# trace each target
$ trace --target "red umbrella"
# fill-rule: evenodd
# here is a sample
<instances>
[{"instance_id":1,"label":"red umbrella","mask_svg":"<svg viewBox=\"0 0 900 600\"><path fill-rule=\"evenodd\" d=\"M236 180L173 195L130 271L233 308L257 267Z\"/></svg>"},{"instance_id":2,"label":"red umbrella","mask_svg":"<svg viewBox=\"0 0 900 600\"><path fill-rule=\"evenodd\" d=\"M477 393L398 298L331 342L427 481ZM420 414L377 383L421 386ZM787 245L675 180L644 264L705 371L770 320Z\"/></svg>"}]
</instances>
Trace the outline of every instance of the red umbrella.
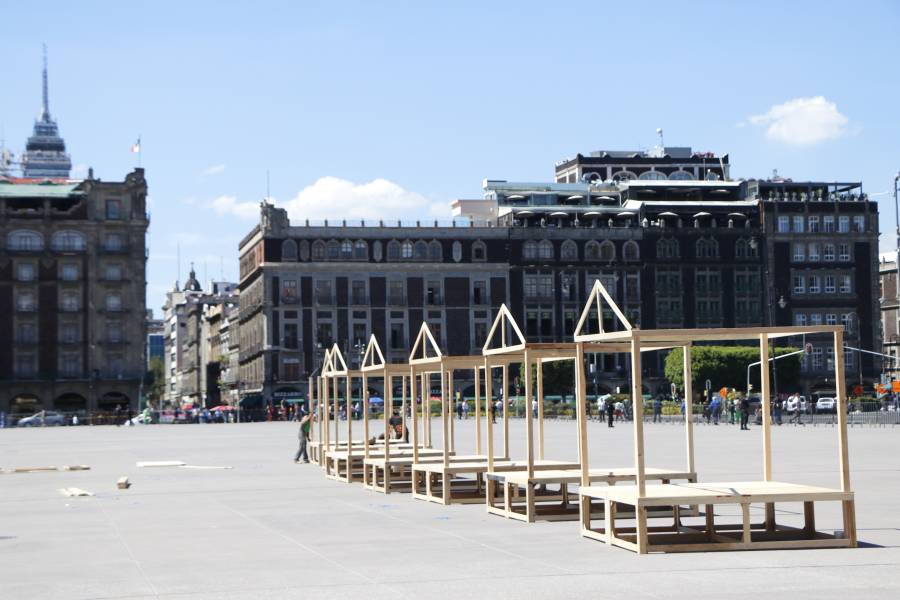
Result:
<instances>
[{"instance_id":1,"label":"red umbrella","mask_svg":"<svg viewBox=\"0 0 900 600\"><path fill-rule=\"evenodd\" d=\"M214 412L218 410L221 411L227 411L234 410L234 407L230 405L221 405L208 409L213 412Z\"/></svg>"}]
</instances>

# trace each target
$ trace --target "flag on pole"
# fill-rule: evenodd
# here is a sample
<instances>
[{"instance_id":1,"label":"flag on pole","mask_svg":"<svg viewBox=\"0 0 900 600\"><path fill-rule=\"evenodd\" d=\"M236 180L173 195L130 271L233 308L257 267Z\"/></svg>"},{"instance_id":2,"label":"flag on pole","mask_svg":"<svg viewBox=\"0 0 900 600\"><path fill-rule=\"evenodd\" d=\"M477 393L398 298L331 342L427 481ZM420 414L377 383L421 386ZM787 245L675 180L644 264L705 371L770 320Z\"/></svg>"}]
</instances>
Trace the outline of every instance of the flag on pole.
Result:
<instances>
[{"instance_id":1,"label":"flag on pole","mask_svg":"<svg viewBox=\"0 0 900 600\"><path fill-rule=\"evenodd\" d=\"M141 142L140 137L139 137L136 142L136 143L131 146L131 152L134 153L140 153L141 149Z\"/></svg>"}]
</instances>

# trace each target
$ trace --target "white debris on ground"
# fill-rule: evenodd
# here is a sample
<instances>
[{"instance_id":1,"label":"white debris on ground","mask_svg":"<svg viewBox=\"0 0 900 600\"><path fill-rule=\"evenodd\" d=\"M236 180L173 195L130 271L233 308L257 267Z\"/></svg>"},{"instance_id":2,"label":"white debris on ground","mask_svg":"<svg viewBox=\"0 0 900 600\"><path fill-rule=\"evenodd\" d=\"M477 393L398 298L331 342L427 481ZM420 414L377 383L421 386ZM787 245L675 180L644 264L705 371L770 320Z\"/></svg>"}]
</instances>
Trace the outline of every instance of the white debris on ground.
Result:
<instances>
[{"instance_id":1,"label":"white debris on ground","mask_svg":"<svg viewBox=\"0 0 900 600\"><path fill-rule=\"evenodd\" d=\"M92 492L87 491L80 488L72 487L68 487L66 488L62 488L58 491L64 495L70 497L95 496Z\"/></svg>"}]
</instances>

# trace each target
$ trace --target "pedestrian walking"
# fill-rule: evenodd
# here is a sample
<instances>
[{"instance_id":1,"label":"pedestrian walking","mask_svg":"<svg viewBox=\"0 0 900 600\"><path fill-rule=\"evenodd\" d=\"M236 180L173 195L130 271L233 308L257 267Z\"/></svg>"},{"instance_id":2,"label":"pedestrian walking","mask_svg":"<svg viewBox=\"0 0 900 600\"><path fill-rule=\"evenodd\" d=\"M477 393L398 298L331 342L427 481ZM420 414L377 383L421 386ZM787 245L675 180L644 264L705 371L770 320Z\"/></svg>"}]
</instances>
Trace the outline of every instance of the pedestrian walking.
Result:
<instances>
[{"instance_id":1,"label":"pedestrian walking","mask_svg":"<svg viewBox=\"0 0 900 600\"><path fill-rule=\"evenodd\" d=\"M458 420L462 420L463 414L463 410L462 403L457 397L456 404L456 412Z\"/></svg>"},{"instance_id":2,"label":"pedestrian walking","mask_svg":"<svg viewBox=\"0 0 900 600\"><path fill-rule=\"evenodd\" d=\"M615 406L611 398L610 398L605 401L605 405L608 425L609 428L615 427L613 422L615 413Z\"/></svg>"},{"instance_id":3,"label":"pedestrian walking","mask_svg":"<svg viewBox=\"0 0 900 600\"><path fill-rule=\"evenodd\" d=\"M468 418L469 406L467 402L463 400L462 405L462 409L463 419L467 419Z\"/></svg>"},{"instance_id":4,"label":"pedestrian walking","mask_svg":"<svg viewBox=\"0 0 900 600\"><path fill-rule=\"evenodd\" d=\"M750 408L750 404L749 397L745 395L741 398L740 403L740 412L741 430L749 430L748 424Z\"/></svg>"},{"instance_id":5,"label":"pedestrian walking","mask_svg":"<svg viewBox=\"0 0 900 600\"><path fill-rule=\"evenodd\" d=\"M717 394L713 399L710 404L710 410L712 414L713 425L718 425L720 417L721 411L721 399Z\"/></svg>"},{"instance_id":6,"label":"pedestrian walking","mask_svg":"<svg viewBox=\"0 0 900 600\"><path fill-rule=\"evenodd\" d=\"M662 405L662 399L661 395L657 395L654 401L653 406L653 417L652 422L657 423L655 422L661 421Z\"/></svg>"},{"instance_id":7,"label":"pedestrian walking","mask_svg":"<svg viewBox=\"0 0 900 600\"><path fill-rule=\"evenodd\" d=\"M533 417L536 418L538 417L538 401L535 397L532 401L532 407Z\"/></svg>"},{"instance_id":8,"label":"pedestrian walking","mask_svg":"<svg viewBox=\"0 0 900 600\"><path fill-rule=\"evenodd\" d=\"M297 452L293 461L296 463L300 462L302 457L302 463L309 463L309 460L307 452L307 446L310 430L310 423L312 419L311 413L307 413L301 418L298 435L299 443Z\"/></svg>"}]
</instances>

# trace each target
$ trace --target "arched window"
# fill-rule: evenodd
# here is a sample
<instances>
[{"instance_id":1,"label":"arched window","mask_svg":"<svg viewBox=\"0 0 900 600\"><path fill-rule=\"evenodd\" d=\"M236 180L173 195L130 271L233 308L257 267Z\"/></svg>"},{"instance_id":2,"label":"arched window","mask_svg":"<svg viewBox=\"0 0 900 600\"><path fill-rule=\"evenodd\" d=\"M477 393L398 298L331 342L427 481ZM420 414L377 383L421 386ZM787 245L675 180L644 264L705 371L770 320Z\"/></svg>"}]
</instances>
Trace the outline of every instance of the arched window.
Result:
<instances>
[{"instance_id":1,"label":"arched window","mask_svg":"<svg viewBox=\"0 0 900 600\"><path fill-rule=\"evenodd\" d=\"M623 170L615 173L612 176L613 181L625 181L637 179L636 174L630 171Z\"/></svg>"},{"instance_id":2,"label":"arched window","mask_svg":"<svg viewBox=\"0 0 900 600\"><path fill-rule=\"evenodd\" d=\"M640 256L639 247L637 243L633 240L629 240L624 244L623 251L623 256L624 260L629 261L635 261L639 260Z\"/></svg>"},{"instance_id":3,"label":"arched window","mask_svg":"<svg viewBox=\"0 0 900 600\"><path fill-rule=\"evenodd\" d=\"M368 260L368 247L366 242L362 240L357 240L354 244L353 255L354 260Z\"/></svg>"},{"instance_id":4,"label":"arched window","mask_svg":"<svg viewBox=\"0 0 900 600\"><path fill-rule=\"evenodd\" d=\"M600 260L600 245L597 241L591 240L585 246L585 260Z\"/></svg>"},{"instance_id":5,"label":"arched window","mask_svg":"<svg viewBox=\"0 0 900 600\"><path fill-rule=\"evenodd\" d=\"M300 259L304 261L308 261L310 257L310 246L308 240L301 240L299 247L299 251Z\"/></svg>"},{"instance_id":6,"label":"arched window","mask_svg":"<svg viewBox=\"0 0 900 600\"><path fill-rule=\"evenodd\" d=\"M326 255L329 260L337 260L340 256L340 245L337 241L333 240L327 243L326 250Z\"/></svg>"},{"instance_id":7,"label":"arched window","mask_svg":"<svg viewBox=\"0 0 900 600\"><path fill-rule=\"evenodd\" d=\"M426 260L428 256L428 246L426 242L420 240L415 243L414 248L414 259L419 260Z\"/></svg>"},{"instance_id":8,"label":"arched window","mask_svg":"<svg viewBox=\"0 0 900 600\"><path fill-rule=\"evenodd\" d=\"M61 251L83 251L86 247L86 241L85 237L82 233L75 231L58 231L53 234L51 243L54 250Z\"/></svg>"},{"instance_id":9,"label":"arched window","mask_svg":"<svg viewBox=\"0 0 900 600\"><path fill-rule=\"evenodd\" d=\"M297 245L295 241L290 239L283 241L281 250L282 260L297 260Z\"/></svg>"},{"instance_id":10,"label":"arched window","mask_svg":"<svg viewBox=\"0 0 900 600\"><path fill-rule=\"evenodd\" d=\"M669 180L693 180L694 178L693 174L687 171L680 170L674 172L669 175Z\"/></svg>"},{"instance_id":11,"label":"arched window","mask_svg":"<svg viewBox=\"0 0 900 600\"><path fill-rule=\"evenodd\" d=\"M749 258L754 258L758 256L758 251L748 239L744 238L739 238L735 244L735 257L744 259Z\"/></svg>"},{"instance_id":12,"label":"arched window","mask_svg":"<svg viewBox=\"0 0 900 600\"><path fill-rule=\"evenodd\" d=\"M532 240L528 240L523 244L522 254L524 259L536 259L538 255L538 247L536 242Z\"/></svg>"},{"instance_id":13,"label":"arched window","mask_svg":"<svg viewBox=\"0 0 900 600\"><path fill-rule=\"evenodd\" d=\"M434 240L429 243L428 250L428 256L429 260L436 261L442 261L443 256L442 253L442 247L439 241Z\"/></svg>"},{"instance_id":14,"label":"arched window","mask_svg":"<svg viewBox=\"0 0 900 600\"><path fill-rule=\"evenodd\" d=\"M616 249L614 243L608 240L606 240L600 244L600 260L605 261L610 261L615 260L616 256Z\"/></svg>"},{"instance_id":15,"label":"arched window","mask_svg":"<svg viewBox=\"0 0 900 600\"><path fill-rule=\"evenodd\" d=\"M637 179L644 180L667 180L666 174L658 171L648 171L641 174Z\"/></svg>"},{"instance_id":16,"label":"arched window","mask_svg":"<svg viewBox=\"0 0 900 600\"><path fill-rule=\"evenodd\" d=\"M7 247L11 250L19 250L30 251L43 249L43 238L41 234L35 231L25 230L17 230L9 233L7 237Z\"/></svg>"},{"instance_id":17,"label":"arched window","mask_svg":"<svg viewBox=\"0 0 900 600\"><path fill-rule=\"evenodd\" d=\"M679 247L677 240L673 238L660 238L658 241L656 246L657 250L657 258L662 258L666 259L679 258L680 254Z\"/></svg>"},{"instance_id":18,"label":"arched window","mask_svg":"<svg viewBox=\"0 0 900 600\"><path fill-rule=\"evenodd\" d=\"M401 257L401 246L399 242L394 240L389 242L387 248L387 256L388 260L399 260Z\"/></svg>"},{"instance_id":19,"label":"arched window","mask_svg":"<svg viewBox=\"0 0 900 600\"><path fill-rule=\"evenodd\" d=\"M561 258L564 260L577 260L578 257L577 246L572 240L567 240L562 243L561 249Z\"/></svg>"},{"instance_id":20,"label":"arched window","mask_svg":"<svg viewBox=\"0 0 900 600\"><path fill-rule=\"evenodd\" d=\"M351 259L353 255L353 243L349 240L344 240L341 242L340 253L340 257L343 259Z\"/></svg>"},{"instance_id":21,"label":"arched window","mask_svg":"<svg viewBox=\"0 0 900 600\"><path fill-rule=\"evenodd\" d=\"M696 252L697 258L718 258L719 254L718 249L718 243L715 239L709 238L701 238L696 243Z\"/></svg>"},{"instance_id":22,"label":"arched window","mask_svg":"<svg viewBox=\"0 0 900 600\"><path fill-rule=\"evenodd\" d=\"M316 240L312 245L312 260L324 260L326 255L326 246L324 242L320 240Z\"/></svg>"},{"instance_id":23,"label":"arched window","mask_svg":"<svg viewBox=\"0 0 900 600\"><path fill-rule=\"evenodd\" d=\"M538 248L539 258L545 260L552 260L555 254L553 244L548 240L543 240L539 243Z\"/></svg>"},{"instance_id":24,"label":"arched window","mask_svg":"<svg viewBox=\"0 0 900 600\"><path fill-rule=\"evenodd\" d=\"M720 179L720 178L719 174L711 170L706 172L706 180L711 181L715 181Z\"/></svg>"},{"instance_id":25,"label":"arched window","mask_svg":"<svg viewBox=\"0 0 900 600\"><path fill-rule=\"evenodd\" d=\"M407 240L402 243L401 248L401 258L406 259L411 259L413 256L413 245L411 241Z\"/></svg>"},{"instance_id":26,"label":"arched window","mask_svg":"<svg viewBox=\"0 0 900 600\"><path fill-rule=\"evenodd\" d=\"M486 246L483 241L478 240L473 242L472 249L472 261L484 261L487 259L486 252Z\"/></svg>"}]
</instances>

